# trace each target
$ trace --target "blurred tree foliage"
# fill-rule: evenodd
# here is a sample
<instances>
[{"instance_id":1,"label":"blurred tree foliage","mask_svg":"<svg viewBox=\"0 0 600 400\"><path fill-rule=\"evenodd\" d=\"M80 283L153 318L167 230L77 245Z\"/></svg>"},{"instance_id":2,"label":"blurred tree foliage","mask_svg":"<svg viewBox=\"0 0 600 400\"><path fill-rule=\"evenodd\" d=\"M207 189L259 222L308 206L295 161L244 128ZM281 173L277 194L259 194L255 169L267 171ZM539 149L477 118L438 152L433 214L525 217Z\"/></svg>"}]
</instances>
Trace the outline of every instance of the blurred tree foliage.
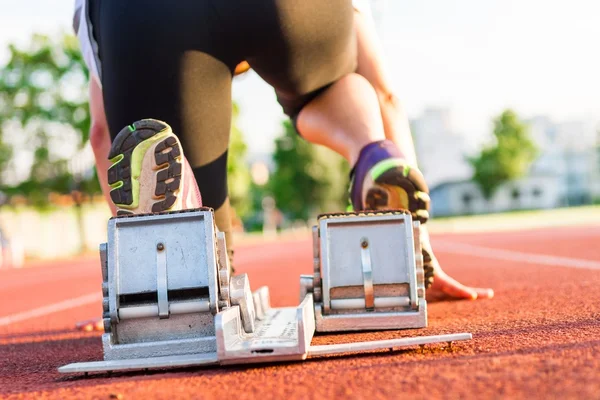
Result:
<instances>
[{"instance_id":1,"label":"blurred tree foliage","mask_svg":"<svg viewBox=\"0 0 600 400\"><path fill-rule=\"evenodd\" d=\"M277 208L292 220L306 220L321 212L330 212L343 210L347 200L347 189L349 168L347 162L330 150L323 147L314 145L301 138L296 132L290 121L283 122L284 132L276 141L276 147L273 157L275 164L275 170L269 183L269 189L275 200Z\"/></svg>"},{"instance_id":2,"label":"blurred tree foliage","mask_svg":"<svg viewBox=\"0 0 600 400\"><path fill-rule=\"evenodd\" d=\"M526 174L531 164L537 156L538 152L535 144L530 137L527 127L512 110L505 110L494 122L494 143L483 147L479 155L468 159L474 170L473 180L479 185L485 197L489 199L500 185L507 181L521 177Z\"/></svg>"},{"instance_id":3,"label":"blurred tree foliage","mask_svg":"<svg viewBox=\"0 0 600 400\"><path fill-rule=\"evenodd\" d=\"M235 102L233 108L232 122L227 168L229 195L231 204L239 218L245 218L252 209L251 198L250 200L251 177L246 158L247 150L247 146L244 141L242 133L238 127L239 107Z\"/></svg>"},{"instance_id":4,"label":"blurred tree foliage","mask_svg":"<svg viewBox=\"0 0 600 400\"><path fill-rule=\"evenodd\" d=\"M12 167L13 172L22 169L23 163L16 164L13 159L15 150L26 150L33 160L29 172L25 171L23 181L19 182L9 179L1 181L4 191L8 194L21 194L27 196L35 205L45 206L49 192L68 193L73 189L73 172L84 173L68 166L71 158L83 148L88 139L90 123L87 90L88 73L79 50L77 39L73 36L65 34L56 39L35 33L26 47L20 48L14 45L9 46L9 61L0 71L0 167L5 179L7 168ZM94 175L88 172L87 177L81 176L81 186L89 193L95 193L100 190ZM7 143L7 134L23 136L9 140L22 144L20 149L11 149Z\"/></svg>"},{"instance_id":5,"label":"blurred tree foliage","mask_svg":"<svg viewBox=\"0 0 600 400\"><path fill-rule=\"evenodd\" d=\"M66 33L57 39L35 33L25 48L9 45L9 62L0 69L0 172L0 186L7 195L24 195L34 204L41 207L47 205L49 192L68 194L75 188L75 178L77 178L77 188L85 193L91 194L100 193L96 170L85 171L85 176L74 177L77 167L73 164L72 155L82 150L88 140L91 119L88 100L88 85L89 73L81 54L77 37ZM249 211L248 193L250 186L250 175L245 158L247 149L240 131L236 125L239 109L234 103L233 110L233 120L228 161L228 171L231 202L240 217ZM16 164L13 156L18 152L12 150L27 150L33 161L30 169L21 182L3 181L1 175L6 176L9 169L21 168L22 163ZM17 141L23 143L20 149L13 149L6 139L8 134L24 136Z\"/></svg>"}]
</instances>

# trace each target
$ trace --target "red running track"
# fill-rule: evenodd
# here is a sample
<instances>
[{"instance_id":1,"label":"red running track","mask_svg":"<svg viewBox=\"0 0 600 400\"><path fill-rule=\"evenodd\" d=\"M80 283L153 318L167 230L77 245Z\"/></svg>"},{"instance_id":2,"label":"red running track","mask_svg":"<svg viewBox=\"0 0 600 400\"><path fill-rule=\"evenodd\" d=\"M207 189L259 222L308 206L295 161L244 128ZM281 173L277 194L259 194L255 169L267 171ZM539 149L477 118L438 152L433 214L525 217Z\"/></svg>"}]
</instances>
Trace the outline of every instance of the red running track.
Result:
<instances>
[{"instance_id":1,"label":"red running track","mask_svg":"<svg viewBox=\"0 0 600 400\"><path fill-rule=\"evenodd\" d=\"M0 271L0 398L124 398L229 398L233 399L352 398L562 398L584 399L600 398L600 290L600 227L572 227L497 233L434 236L433 241L446 271L467 284L493 287L497 295L493 300L429 303L429 327L421 330L317 336L314 343L319 344L472 331L474 340L455 344L452 350L443 345L428 345L423 353L417 348L398 351L316 359L304 362L262 366L184 369L166 372L98 374L87 377L57 374L56 367L68 363L102 359L100 334L76 332L73 328L76 321L97 316L100 310L100 274L97 259L83 259L61 264L50 264L29 269ZM249 273L253 288L269 284L274 306L298 304L299 275L311 271L311 246L308 239L240 247L237 254L238 269ZM8 316L22 320L9 323Z\"/></svg>"}]
</instances>

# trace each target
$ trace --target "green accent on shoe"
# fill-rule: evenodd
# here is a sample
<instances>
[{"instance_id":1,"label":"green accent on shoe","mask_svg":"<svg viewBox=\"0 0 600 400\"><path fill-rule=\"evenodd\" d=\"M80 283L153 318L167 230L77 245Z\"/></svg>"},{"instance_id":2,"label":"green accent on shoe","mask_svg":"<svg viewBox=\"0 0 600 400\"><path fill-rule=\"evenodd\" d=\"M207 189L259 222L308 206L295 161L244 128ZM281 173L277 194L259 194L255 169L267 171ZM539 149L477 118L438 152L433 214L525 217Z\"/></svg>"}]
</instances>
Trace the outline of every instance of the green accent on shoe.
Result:
<instances>
[{"instance_id":1,"label":"green accent on shoe","mask_svg":"<svg viewBox=\"0 0 600 400\"><path fill-rule=\"evenodd\" d=\"M109 186L113 189L117 189L122 187L124 183L122 182L124 181L119 181L112 184L109 184Z\"/></svg>"},{"instance_id":2,"label":"green accent on shoe","mask_svg":"<svg viewBox=\"0 0 600 400\"><path fill-rule=\"evenodd\" d=\"M408 177L411 167L409 165L405 165L403 169L403 175L404 177Z\"/></svg>"},{"instance_id":3,"label":"green accent on shoe","mask_svg":"<svg viewBox=\"0 0 600 400\"><path fill-rule=\"evenodd\" d=\"M133 125L129 125L128 127L130 131L131 132L135 131L135 127Z\"/></svg>"},{"instance_id":4,"label":"green accent on shoe","mask_svg":"<svg viewBox=\"0 0 600 400\"><path fill-rule=\"evenodd\" d=\"M415 199L421 200L425 202L430 202L430 197L427 193L419 191L416 191L414 194Z\"/></svg>"},{"instance_id":5,"label":"green accent on shoe","mask_svg":"<svg viewBox=\"0 0 600 400\"><path fill-rule=\"evenodd\" d=\"M138 207L139 203L139 185L140 187L139 179L141 175L144 156L147 150L154 144L173 134L170 129L165 129L165 130L139 143L132 152L130 165L131 169L132 197L132 203L129 205L118 205L122 208L127 209L134 209Z\"/></svg>"},{"instance_id":6,"label":"green accent on shoe","mask_svg":"<svg viewBox=\"0 0 600 400\"><path fill-rule=\"evenodd\" d=\"M401 166L405 161L400 159L394 158L384 160L378 163L373 167L371 168L370 173L373 180L378 179L381 175L387 171L392 168Z\"/></svg>"},{"instance_id":7,"label":"green accent on shoe","mask_svg":"<svg viewBox=\"0 0 600 400\"><path fill-rule=\"evenodd\" d=\"M111 159L109 159L112 165L111 166L116 164L123 160L124 156L123 154L118 154L118 155Z\"/></svg>"},{"instance_id":8,"label":"green accent on shoe","mask_svg":"<svg viewBox=\"0 0 600 400\"><path fill-rule=\"evenodd\" d=\"M354 211L353 206L351 204L347 204L349 205L346 208L346 212L350 212Z\"/></svg>"}]
</instances>

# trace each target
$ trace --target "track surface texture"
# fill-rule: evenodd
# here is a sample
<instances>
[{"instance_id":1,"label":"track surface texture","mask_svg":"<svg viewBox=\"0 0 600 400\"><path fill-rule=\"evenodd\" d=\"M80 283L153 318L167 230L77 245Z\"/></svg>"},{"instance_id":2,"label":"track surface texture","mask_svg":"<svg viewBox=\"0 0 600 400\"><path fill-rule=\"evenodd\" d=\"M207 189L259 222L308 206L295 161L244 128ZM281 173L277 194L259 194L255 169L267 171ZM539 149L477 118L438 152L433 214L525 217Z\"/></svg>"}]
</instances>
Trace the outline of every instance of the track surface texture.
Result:
<instances>
[{"instance_id":1,"label":"track surface texture","mask_svg":"<svg viewBox=\"0 0 600 400\"><path fill-rule=\"evenodd\" d=\"M321 344L463 332L473 332L473 340L455 343L451 349L445 344L426 346L423 352L418 348L315 359L299 363L182 369L169 371L80 375L60 375L55 368L68 363L102 359L100 332L76 332L73 328L76 321L94 317L100 313L100 271L97 259L83 259L16 270L0 271L0 398L96 398L100 399L185 398L275 399L384 398L546 398L600 399L600 226L551 228L497 233L433 235L433 244L446 271L464 283L477 286L493 286L496 294L495 299L483 301L450 301L429 303L429 328L419 330L317 335L312 343ZM253 289L263 285L270 286L273 306L298 305L299 274L311 272L311 246L309 237L266 244L255 244L237 249L237 265L239 272L248 272Z\"/></svg>"}]
</instances>

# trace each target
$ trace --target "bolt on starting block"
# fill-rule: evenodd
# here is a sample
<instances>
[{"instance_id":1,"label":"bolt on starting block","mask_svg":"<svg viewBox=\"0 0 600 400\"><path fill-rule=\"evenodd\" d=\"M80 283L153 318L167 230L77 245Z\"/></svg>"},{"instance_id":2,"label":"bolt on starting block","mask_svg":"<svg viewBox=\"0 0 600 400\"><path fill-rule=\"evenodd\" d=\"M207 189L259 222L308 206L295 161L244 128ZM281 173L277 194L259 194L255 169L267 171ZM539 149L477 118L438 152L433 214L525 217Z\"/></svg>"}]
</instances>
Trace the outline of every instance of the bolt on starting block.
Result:
<instances>
[{"instance_id":1,"label":"bolt on starting block","mask_svg":"<svg viewBox=\"0 0 600 400\"><path fill-rule=\"evenodd\" d=\"M326 345L311 345L315 332L333 332L422 328L427 326L427 304L425 298L423 264L418 237L419 223L413 222L410 214L400 211L328 214L320 216L313 232L314 274L301 276L300 304L296 307L271 308L268 286L252 292L247 274L231 276L224 235L215 228L213 209L201 208L192 210L156 214L119 216L109 219L107 243L100 244L100 257L102 273L103 315L104 332L102 338L104 360L69 364L57 369L62 373L80 373L159 368L238 364L304 360L308 357L395 348L472 339L471 333L465 333Z\"/></svg>"}]
</instances>

